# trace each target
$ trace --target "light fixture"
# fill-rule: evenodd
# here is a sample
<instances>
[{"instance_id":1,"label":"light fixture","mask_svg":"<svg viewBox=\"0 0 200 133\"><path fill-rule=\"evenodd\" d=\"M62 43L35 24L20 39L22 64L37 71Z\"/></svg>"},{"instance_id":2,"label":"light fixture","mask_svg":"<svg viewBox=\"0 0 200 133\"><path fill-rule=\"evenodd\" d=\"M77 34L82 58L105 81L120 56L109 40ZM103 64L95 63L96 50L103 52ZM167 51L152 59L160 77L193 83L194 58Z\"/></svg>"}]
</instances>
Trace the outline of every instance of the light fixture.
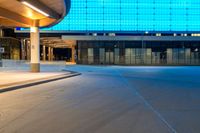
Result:
<instances>
[{"instance_id":1,"label":"light fixture","mask_svg":"<svg viewBox=\"0 0 200 133\"><path fill-rule=\"evenodd\" d=\"M47 13L41 10L33 5L26 1L21 1L21 3L25 5L38 12L42 14L47 17L51 16Z\"/></svg>"},{"instance_id":2,"label":"light fixture","mask_svg":"<svg viewBox=\"0 0 200 133\"><path fill-rule=\"evenodd\" d=\"M30 27L30 32L32 33L36 33L37 31L37 27Z\"/></svg>"}]
</instances>

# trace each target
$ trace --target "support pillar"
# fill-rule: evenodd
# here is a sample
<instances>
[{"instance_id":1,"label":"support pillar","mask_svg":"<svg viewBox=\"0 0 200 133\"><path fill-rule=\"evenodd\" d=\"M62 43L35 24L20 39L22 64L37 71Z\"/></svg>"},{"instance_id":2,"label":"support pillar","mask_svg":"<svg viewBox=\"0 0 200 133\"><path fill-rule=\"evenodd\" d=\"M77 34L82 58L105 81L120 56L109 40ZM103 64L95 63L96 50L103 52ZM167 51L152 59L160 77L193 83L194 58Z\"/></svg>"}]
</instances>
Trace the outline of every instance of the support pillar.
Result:
<instances>
[{"instance_id":1,"label":"support pillar","mask_svg":"<svg viewBox=\"0 0 200 133\"><path fill-rule=\"evenodd\" d=\"M3 37L4 35L3 29L1 27L0 29L0 37Z\"/></svg>"},{"instance_id":2,"label":"support pillar","mask_svg":"<svg viewBox=\"0 0 200 133\"><path fill-rule=\"evenodd\" d=\"M71 54L72 52L71 58L71 62L74 63L75 63L75 57L76 53L75 46L72 46L71 50L72 50Z\"/></svg>"},{"instance_id":3,"label":"support pillar","mask_svg":"<svg viewBox=\"0 0 200 133\"><path fill-rule=\"evenodd\" d=\"M30 44L31 46L30 41L28 41L26 47L26 54L27 60L31 61L30 60L31 51L30 53L30 51L32 50L30 50L31 48Z\"/></svg>"},{"instance_id":4,"label":"support pillar","mask_svg":"<svg viewBox=\"0 0 200 133\"><path fill-rule=\"evenodd\" d=\"M51 61L51 47L48 47L48 61Z\"/></svg>"},{"instance_id":5,"label":"support pillar","mask_svg":"<svg viewBox=\"0 0 200 133\"><path fill-rule=\"evenodd\" d=\"M44 44L43 47L43 61L46 61L46 48Z\"/></svg>"},{"instance_id":6,"label":"support pillar","mask_svg":"<svg viewBox=\"0 0 200 133\"><path fill-rule=\"evenodd\" d=\"M55 49L51 48L51 61L53 61L54 57L53 50Z\"/></svg>"},{"instance_id":7,"label":"support pillar","mask_svg":"<svg viewBox=\"0 0 200 133\"><path fill-rule=\"evenodd\" d=\"M39 28L37 27L31 27L31 39L30 37L31 41L31 72L40 72L40 39Z\"/></svg>"},{"instance_id":8,"label":"support pillar","mask_svg":"<svg viewBox=\"0 0 200 133\"><path fill-rule=\"evenodd\" d=\"M25 51L26 48L25 39L21 39L21 59L24 60L26 59L26 49Z\"/></svg>"}]
</instances>

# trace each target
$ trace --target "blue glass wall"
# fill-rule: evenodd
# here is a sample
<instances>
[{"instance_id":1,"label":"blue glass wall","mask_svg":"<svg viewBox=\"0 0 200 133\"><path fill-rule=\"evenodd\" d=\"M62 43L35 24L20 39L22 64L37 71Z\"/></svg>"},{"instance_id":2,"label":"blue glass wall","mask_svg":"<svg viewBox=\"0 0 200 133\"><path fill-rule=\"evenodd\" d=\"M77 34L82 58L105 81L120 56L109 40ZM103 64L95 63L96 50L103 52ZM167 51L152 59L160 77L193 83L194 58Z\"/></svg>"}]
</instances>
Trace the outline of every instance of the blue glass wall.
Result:
<instances>
[{"instance_id":1,"label":"blue glass wall","mask_svg":"<svg viewBox=\"0 0 200 133\"><path fill-rule=\"evenodd\" d=\"M63 21L53 27L44 29L44 30L61 31L95 31L99 32L114 31L119 32L117 31L123 32L132 31L136 32L145 31L181 31L185 32L190 31L200 31L200 0L71 0L71 8L70 12Z\"/></svg>"}]
</instances>

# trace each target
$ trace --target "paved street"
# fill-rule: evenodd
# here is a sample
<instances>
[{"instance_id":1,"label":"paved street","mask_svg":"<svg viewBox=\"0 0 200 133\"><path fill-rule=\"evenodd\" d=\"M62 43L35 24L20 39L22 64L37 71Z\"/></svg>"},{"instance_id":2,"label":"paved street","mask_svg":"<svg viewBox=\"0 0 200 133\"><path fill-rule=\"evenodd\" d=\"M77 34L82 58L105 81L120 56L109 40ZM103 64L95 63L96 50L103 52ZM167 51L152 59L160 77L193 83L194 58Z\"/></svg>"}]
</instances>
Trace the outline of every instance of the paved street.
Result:
<instances>
[{"instance_id":1,"label":"paved street","mask_svg":"<svg viewBox=\"0 0 200 133\"><path fill-rule=\"evenodd\" d=\"M66 66L66 70L81 72L81 76L74 77L67 79L52 82L0 94L0 133L199 133L200 129L200 67L131 67L109 66L100 67L96 66L80 66Z\"/></svg>"}]
</instances>

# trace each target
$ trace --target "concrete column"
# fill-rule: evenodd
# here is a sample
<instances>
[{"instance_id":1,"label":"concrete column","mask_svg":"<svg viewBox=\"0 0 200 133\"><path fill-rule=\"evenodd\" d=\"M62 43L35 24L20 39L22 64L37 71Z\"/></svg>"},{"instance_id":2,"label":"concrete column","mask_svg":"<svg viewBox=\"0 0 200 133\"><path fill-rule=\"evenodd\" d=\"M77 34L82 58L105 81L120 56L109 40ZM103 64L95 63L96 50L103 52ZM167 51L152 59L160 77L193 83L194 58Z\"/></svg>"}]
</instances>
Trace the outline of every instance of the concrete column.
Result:
<instances>
[{"instance_id":1,"label":"concrete column","mask_svg":"<svg viewBox=\"0 0 200 133\"><path fill-rule=\"evenodd\" d=\"M54 57L53 50L55 49L51 48L51 61L53 61Z\"/></svg>"},{"instance_id":2,"label":"concrete column","mask_svg":"<svg viewBox=\"0 0 200 133\"><path fill-rule=\"evenodd\" d=\"M51 61L51 47L48 47L48 61Z\"/></svg>"},{"instance_id":3,"label":"concrete column","mask_svg":"<svg viewBox=\"0 0 200 133\"><path fill-rule=\"evenodd\" d=\"M75 63L75 55L76 53L75 46L72 46L71 50L72 50L71 54L72 52L71 58L71 62L74 63Z\"/></svg>"},{"instance_id":4,"label":"concrete column","mask_svg":"<svg viewBox=\"0 0 200 133\"><path fill-rule=\"evenodd\" d=\"M21 59L23 60L27 59L26 58L25 59L26 53L25 50L26 52L25 48L26 49L25 45L26 45L25 43L25 39L21 39Z\"/></svg>"},{"instance_id":5,"label":"concrete column","mask_svg":"<svg viewBox=\"0 0 200 133\"><path fill-rule=\"evenodd\" d=\"M43 61L46 61L46 48L44 44L43 47Z\"/></svg>"},{"instance_id":6,"label":"concrete column","mask_svg":"<svg viewBox=\"0 0 200 133\"><path fill-rule=\"evenodd\" d=\"M40 37L39 28L37 27L31 27L31 39L30 37L31 41L31 72L40 72Z\"/></svg>"},{"instance_id":7,"label":"concrete column","mask_svg":"<svg viewBox=\"0 0 200 133\"><path fill-rule=\"evenodd\" d=\"M27 60L30 60L30 44L31 43L27 42L26 47L26 54Z\"/></svg>"},{"instance_id":8,"label":"concrete column","mask_svg":"<svg viewBox=\"0 0 200 133\"><path fill-rule=\"evenodd\" d=\"M3 29L0 28L0 37L3 37L4 35Z\"/></svg>"}]
</instances>

